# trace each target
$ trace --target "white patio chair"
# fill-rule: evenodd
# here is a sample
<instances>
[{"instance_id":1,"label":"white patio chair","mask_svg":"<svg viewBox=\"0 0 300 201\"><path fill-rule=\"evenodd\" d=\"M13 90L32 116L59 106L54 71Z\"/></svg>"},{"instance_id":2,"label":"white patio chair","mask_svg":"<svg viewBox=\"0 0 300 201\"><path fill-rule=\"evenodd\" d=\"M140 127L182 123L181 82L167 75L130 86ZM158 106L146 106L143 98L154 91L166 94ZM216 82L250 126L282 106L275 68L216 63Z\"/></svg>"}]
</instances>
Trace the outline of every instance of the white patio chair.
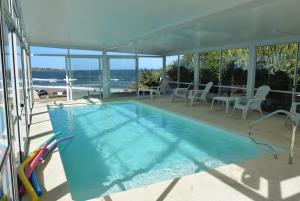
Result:
<instances>
[{"instance_id":1,"label":"white patio chair","mask_svg":"<svg viewBox=\"0 0 300 201\"><path fill-rule=\"evenodd\" d=\"M150 89L154 90L154 94L157 96L160 96L161 94L165 95L167 87L168 87L168 81L169 80L165 79L161 82L160 86L156 87L157 86L151 86Z\"/></svg>"},{"instance_id":2,"label":"white patio chair","mask_svg":"<svg viewBox=\"0 0 300 201\"><path fill-rule=\"evenodd\" d=\"M296 126L298 126L300 121L300 113L298 112L297 111L297 107L300 106L300 102L292 102L290 110L291 113L295 115L295 120ZM288 116L286 119L286 124L289 119L290 121L290 119Z\"/></svg>"},{"instance_id":3,"label":"white patio chair","mask_svg":"<svg viewBox=\"0 0 300 201\"><path fill-rule=\"evenodd\" d=\"M187 88L178 88L174 89L172 94L171 97L171 101L174 102L175 98L182 99L185 101L187 101L188 92L190 88L193 84L193 82L191 82L188 86Z\"/></svg>"},{"instance_id":4,"label":"white patio chair","mask_svg":"<svg viewBox=\"0 0 300 201\"><path fill-rule=\"evenodd\" d=\"M254 110L260 112L262 115L261 103L266 100L266 97L271 89L270 88L269 86L265 85L263 85L258 88L254 97L237 97L234 105L232 114L232 116L235 111L235 109L239 109L242 110L242 117L245 121L246 120L247 112L250 110Z\"/></svg>"},{"instance_id":5,"label":"white patio chair","mask_svg":"<svg viewBox=\"0 0 300 201\"><path fill-rule=\"evenodd\" d=\"M194 102L198 100L205 102L207 105L207 96L213 84L213 82L208 82L205 87L204 90L190 90L189 93L188 97L188 101L190 104L190 106L193 106Z\"/></svg>"}]
</instances>

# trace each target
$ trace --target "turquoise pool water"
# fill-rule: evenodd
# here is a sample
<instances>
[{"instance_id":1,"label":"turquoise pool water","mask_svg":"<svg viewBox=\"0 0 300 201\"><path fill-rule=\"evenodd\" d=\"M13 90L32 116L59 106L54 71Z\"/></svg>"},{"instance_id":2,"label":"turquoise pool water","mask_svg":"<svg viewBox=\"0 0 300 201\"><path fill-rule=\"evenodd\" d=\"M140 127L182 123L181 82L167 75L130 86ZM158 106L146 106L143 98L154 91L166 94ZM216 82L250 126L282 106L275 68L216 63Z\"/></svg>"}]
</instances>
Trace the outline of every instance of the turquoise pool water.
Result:
<instances>
[{"instance_id":1,"label":"turquoise pool water","mask_svg":"<svg viewBox=\"0 0 300 201\"><path fill-rule=\"evenodd\" d=\"M254 143L250 139L211 125L186 118L136 102L122 102L108 103L101 105L93 105L57 108L49 108L52 125L55 132L62 132L61 136L74 135L73 139L60 145L59 148L71 193L74 200L85 200L112 193L122 191L165 180L171 179L201 171L244 160L257 158L259 154Z\"/></svg>"}]
</instances>

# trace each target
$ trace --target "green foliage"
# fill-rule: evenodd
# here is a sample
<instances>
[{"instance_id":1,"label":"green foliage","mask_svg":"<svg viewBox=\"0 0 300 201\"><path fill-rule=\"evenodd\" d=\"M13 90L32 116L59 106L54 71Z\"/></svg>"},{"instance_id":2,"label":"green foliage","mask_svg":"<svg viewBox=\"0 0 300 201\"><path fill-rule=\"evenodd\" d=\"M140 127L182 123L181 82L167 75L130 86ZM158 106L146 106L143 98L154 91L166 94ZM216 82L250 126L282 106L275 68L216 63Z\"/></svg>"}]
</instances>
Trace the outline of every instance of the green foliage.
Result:
<instances>
[{"instance_id":1,"label":"green foliage","mask_svg":"<svg viewBox=\"0 0 300 201\"><path fill-rule=\"evenodd\" d=\"M296 64L296 56L297 44L295 43L292 43L288 44L279 44L275 45L263 46L257 48L257 65L258 69L262 68L266 68L267 69L269 73L274 74L278 71L282 71L286 72L289 76L291 78L293 78L294 74L294 68Z\"/></svg>"},{"instance_id":2,"label":"green foliage","mask_svg":"<svg viewBox=\"0 0 300 201\"><path fill-rule=\"evenodd\" d=\"M193 81L194 77L194 55L192 54L186 54L181 56L180 57L180 64L179 68L180 74L180 82L189 82ZM175 61L173 61L173 63L171 65L167 66L167 75L169 79L169 80L176 81L178 80L178 64L177 60Z\"/></svg>"},{"instance_id":3,"label":"green foliage","mask_svg":"<svg viewBox=\"0 0 300 201\"><path fill-rule=\"evenodd\" d=\"M210 52L206 52L201 54L200 57L200 64L201 68L200 73L200 80L202 83L206 83L211 81L215 84L218 84L219 80L219 74L220 56L221 56L220 51L214 51Z\"/></svg>"},{"instance_id":4,"label":"green foliage","mask_svg":"<svg viewBox=\"0 0 300 201\"><path fill-rule=\"evenodd\" d=\"M260 86L262 84L268 84L274 89L282 89L289 90L294 76L294 68L296 64L296 57L297 43L290 43L288 44L281 44L256 47L256 55L257 59L256 68L256 86ZM206 83L212 80L216 85L220 80L222 85L246 85L247 81L247 74L249 59L249 49L230 49L220 51L202 52L200 55L200 72L199 74L201 83ZM167 74L172 81L177 81L178 67L179 65L180 75L180 82L189 82L193 80L194 54L186 54L180 56L180 61L175 60L171 65L167 66Z\"/></svg>"},{"instance_id":5,"label":"green foliage","mask_svg":"<svg viewBox=\"0 0 300 201\"><path fill-rule=\"evenodd\" d=\"M159 86L160 82L161 73L159 71L144 69L141 70L140 81L140 87L143 88L147 88L153 86Z\"/></svg>"},{"instance_id":6,"label":"green foliage","mask_svg":"<svg viewBox=\"0 0 300 201\"><path fill-rule=\"evenodd\" d=\"M176 64L175 65L175 61L174 63L168 66L167 67L167 72L166 70L168 78L170 81L177 81L177 70L178 68Z\"/></svg>"}]
</instances>

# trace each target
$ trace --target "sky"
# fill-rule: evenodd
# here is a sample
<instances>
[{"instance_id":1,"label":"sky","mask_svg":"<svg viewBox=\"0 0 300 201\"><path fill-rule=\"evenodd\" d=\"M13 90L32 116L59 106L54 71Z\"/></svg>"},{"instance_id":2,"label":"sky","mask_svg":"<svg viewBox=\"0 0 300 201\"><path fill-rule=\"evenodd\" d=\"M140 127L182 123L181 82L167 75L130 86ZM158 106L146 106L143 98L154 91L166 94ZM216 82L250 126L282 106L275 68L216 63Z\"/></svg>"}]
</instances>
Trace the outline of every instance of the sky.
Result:
<instances>
[{"instance_id":1,"label":"sky","mask_svg":"<svg viewBox=\"0 0 300 201\"><path fill-rule=\"evenodd\" d=\"M31 56L32 67L37 67L46 68L46 67L63 69L66 65L64 56ZM93 69L97 69L99 64L98 59L94 58L71 58L71 65L72 69L77 70L86 68ZM135 69L135 59L116 59L112 58L110 61L110 68L115 70L124 69ZM139 60L139 68L142 69L148 68L151 69L158 69L162 68L162 58L158 58L140 57ZM67 49L41 47L31 46L31 54L67 54ZM79 50L70 50L70 54L83 55L100 55L103 53L99 51ZM173 63L177 58L177 56L167 56L166 61L167 65ZM124 53L108 53L108 55L131 55Z\"/></svg>"}]
</instances>

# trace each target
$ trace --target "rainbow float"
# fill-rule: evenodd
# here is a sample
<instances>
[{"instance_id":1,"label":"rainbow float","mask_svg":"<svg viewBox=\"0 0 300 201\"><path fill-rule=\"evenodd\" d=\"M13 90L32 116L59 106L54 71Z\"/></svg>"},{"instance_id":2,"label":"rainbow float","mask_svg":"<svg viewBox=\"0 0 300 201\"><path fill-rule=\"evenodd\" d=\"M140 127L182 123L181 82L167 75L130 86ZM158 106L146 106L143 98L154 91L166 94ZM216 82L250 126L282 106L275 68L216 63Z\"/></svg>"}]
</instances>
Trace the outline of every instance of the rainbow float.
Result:
<instances>
[{"instance_id":1,"label":"rainbow float","mask_svg":"<svg viewBox=\"0 0 300 201\"><path fill-rule=\"evenodd\" d=\"M36 174L35 169L38 165L40 161L44 160L58 145L58 144L62 142L73 138L73 136L68 136L57 139L55 138L61 133L57 133L57 134L53 136L46 141L41 145L27 157L25 161L19 166L17 172L22 184L20 188L19 193L20 197L21 197L26 193L28 194L32 201L38 201L40 195L41 197L42 193Z\"/></svg>"}]
</instances>

